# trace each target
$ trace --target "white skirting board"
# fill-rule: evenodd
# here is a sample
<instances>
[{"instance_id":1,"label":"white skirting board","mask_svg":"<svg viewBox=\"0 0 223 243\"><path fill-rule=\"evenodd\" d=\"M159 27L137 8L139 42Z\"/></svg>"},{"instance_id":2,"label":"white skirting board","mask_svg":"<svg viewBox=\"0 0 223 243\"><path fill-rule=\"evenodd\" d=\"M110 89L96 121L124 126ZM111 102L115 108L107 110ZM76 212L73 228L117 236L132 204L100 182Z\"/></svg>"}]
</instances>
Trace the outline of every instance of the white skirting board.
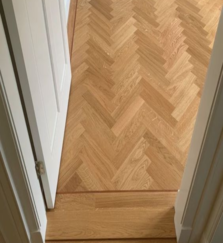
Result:
<instances>
[{"instance_id":1,"label":"white skirting board","mask_svg":"<svg viewBox=\"0 0 223 243\"><path fill-rule=\"evenodd\" d=\"M66 18L68 22L69 10L70 4L70 0L64 0L65 7L66 13Z\"/></svg>"}]
</instances>

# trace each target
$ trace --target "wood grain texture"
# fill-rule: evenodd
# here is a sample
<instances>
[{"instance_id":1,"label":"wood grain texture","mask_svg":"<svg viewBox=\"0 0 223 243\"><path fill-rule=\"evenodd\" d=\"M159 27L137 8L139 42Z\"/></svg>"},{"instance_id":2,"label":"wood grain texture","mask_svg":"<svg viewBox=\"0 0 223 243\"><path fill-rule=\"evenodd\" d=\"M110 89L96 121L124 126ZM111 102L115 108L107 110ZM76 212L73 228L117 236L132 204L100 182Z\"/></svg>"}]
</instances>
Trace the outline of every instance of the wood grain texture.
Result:
<instances>
[{"instance_id":1,"label":"wood grain texture","mask_svg":"<svg viewBox=\"0 0 223 243\"><path fill-rule=\"evenodd\" d=\"M59 182L58 193L68 193L84 191L159 190L178 190L180 183L190 143L215 34L223 0L172 0L168 1L158 0L78 0L77 15L71 62L73 75Z\"/></svg>"},{"instance_id":2,"label":"wood grain texture","mask_svg":"<svg viewBox=\"0 0 223 243\"><path fill-rule=\"evenodd\" d=\"M176 239L143 239L131 240L127 239L129 240L96 240L88 241L90 240L84 241L46 241L46 243L177 243Z\"/></svg>"},{"instance_id":3,"label":"wood grain texture","mask_svg":"<svg viewBox=\"0 0 223 243\"><path fill-rule=\"evenodd\" d=\"M70 0L70 6L68 20L67 29L68 37L69 47L70 57L72 53L72 52L74 36L75 26L76 18L76 14L77 4L78 0Z\"/></svg>"},{"instance_id":4,"label":"wood grain texture","mask_svg":"<svg viewBox=\"0 0 223 243\"><path fill-rule=\"evenodd\" d=\"M164 193L160 192L155 192L151 193L145 192L128 192L110 193L90 193L60 194L57 197L55 209L47 213L48 223L46 238L48 240L64 240L99 239L152 238L175 238L175 232L173 219L174 211L174 205L176 194L175 192L168 192Z\"/></svg>"}]
</instances>

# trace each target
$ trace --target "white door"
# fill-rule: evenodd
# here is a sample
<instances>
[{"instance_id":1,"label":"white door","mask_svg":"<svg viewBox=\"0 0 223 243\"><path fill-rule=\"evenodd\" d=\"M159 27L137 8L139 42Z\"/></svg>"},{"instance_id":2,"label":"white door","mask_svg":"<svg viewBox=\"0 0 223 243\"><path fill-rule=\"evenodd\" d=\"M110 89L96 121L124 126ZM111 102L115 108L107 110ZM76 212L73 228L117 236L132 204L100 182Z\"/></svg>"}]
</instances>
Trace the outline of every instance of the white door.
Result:
<instances>
[{"instance_id":1,"label":"white door","mask_svg":"<svg viewBox=\"0 0 223 243\"><path fill-rule=\"evenodd\" d=\"M45 234L47 221L46 216L46 212L43 197L35 169L35 163L29 138L19 94L13 67L3 24L4 17L1 12L0 19L0 105L0 230L6 242L13 242L20 243L33 242L40 243L45 242Z\"/></svg>"},{"instance_id":2,"label":"white door","mask_svg":"<svg viewBox=\"0 0 223 243\"><path fill-rule=\"evenodd\" d=\"M27 1L23 0L3 0L3 5L5 12L16 63L26 110L29 122L36 155L36 160L43 165L45 171L41 175L42 183L48 208L53 208L54 206L60 163L67 110L71 79L70 62L68 47L67 33L64 0L31 0Z\"/></svg>"},{"instance_id":3,"label":"white door","mask_svg":"<svg viewBox=\"0 0 223 243\"><path fill-rule=\"evenodd\" d=\"M217 196L219 187L221 184L223 172L223 86L223 12L221 15L213 49L207 74L203 93L198 113L193 135L187 162L180 189L177 198L175 208L175 223L178 242L183 243L210 242L209 240L200 241L205 225L209 219L209 215L215 199Z\"/></svg>"}]
</instances>

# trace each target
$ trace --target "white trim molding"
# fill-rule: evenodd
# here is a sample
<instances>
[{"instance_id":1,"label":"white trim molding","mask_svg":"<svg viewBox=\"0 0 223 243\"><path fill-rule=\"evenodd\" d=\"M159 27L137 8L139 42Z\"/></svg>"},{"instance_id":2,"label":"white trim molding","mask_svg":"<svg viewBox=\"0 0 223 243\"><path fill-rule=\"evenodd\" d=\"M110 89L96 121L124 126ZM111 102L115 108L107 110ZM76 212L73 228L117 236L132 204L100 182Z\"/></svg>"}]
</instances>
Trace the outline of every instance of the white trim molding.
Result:
<instances>
[{"instance_id":1,"label":"white trim molding","mask_svg":"<svg viewBox=\"0 0 223 243\"><path fill-rule=\"evenodd\" d=\"M176 211L175 216L175 224L178 242L181 243L196 243L200 241L213 204L218 193L219 186L223 178L223 139L221 135L223 127L223 114L222 110L223 104L223 33L223 14L221 14L218 28L214 45L200 105L195 126L187 162L180 190L178 194L175 207Z\"/></svg>"},{"instance_id":2,"label":"white trim molding","mask_svg":"<svg viewBox=\"0 0 223 243\"><path fill-rule=\"evenodd\" d=\"M223 241L223 180L214 204L213 207L213 208L209 217L206 227L202 236L202 239L201 243L218 243ZM223 152L223 148L221 148L222 150Z\"/></svg>"},{"instance_id":3,"label":"white trim molding","mask_svg":"<svg viewBox=\"0 0 223 243\"><path fill-rule=\"evenodd\" d=\"M19 227L20 225L20 229L18 229L18 227L15 222L17 218L18 220L19 218L19 212L15 213L12 214L11 205L16 209L16 204L12 205L15 200L12 194L12 192L11 195L13 199L14 200L9 201L8 198L5 193L6 187L11 192L11 191L10 182L9 184L7 178L1 178L0 185L0 211L1 219L5 219L4 220L0 220L0 232L1 236L0 238L0 242L3 241L3 243L11 242L22 243L26 243L28 242L26 236L26 234L20 234L19 231L25 233L22 226L23 226L22 222L20 222ZM2 165L3 160L2 162L1 153L0 156L0 170L3 170ZM5 183L2 183L4 179ZM3 185L1 184L4 184L4 188L3 190Z\"/></svg>"},{"instance_id":4,"label":"white trim molding","mask_svg":"<svg viewBox=\"0 0 223 243\"><path fill-rule=\"evenodd\" d=\"M64 0L65 9L66 13L66 19L68 23L69 12L70 6L70 0Z\"/></svg>"}]
</instances>

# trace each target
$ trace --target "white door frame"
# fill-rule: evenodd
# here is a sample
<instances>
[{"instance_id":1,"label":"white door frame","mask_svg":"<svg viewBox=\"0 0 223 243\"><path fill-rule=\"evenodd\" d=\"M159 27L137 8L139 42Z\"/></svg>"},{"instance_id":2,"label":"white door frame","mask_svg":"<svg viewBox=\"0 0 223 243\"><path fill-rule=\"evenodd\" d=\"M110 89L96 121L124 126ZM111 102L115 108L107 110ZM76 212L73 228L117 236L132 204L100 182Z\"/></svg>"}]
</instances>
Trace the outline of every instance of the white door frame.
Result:
<instances>
[{"instance_id":1,"label":"white door frame","mask_svg":"<svg viewBox=\"0 0 223 243\"><path fill-rule=\"evenodd\" d=\"M45 207L41 190L35 168L35 163L29 137L24 116L13 67L3 25L4 20L4 16L0 15L0 98L0 198L0 212L1 210L0 231L4 238L6 243L16 242L21 243L43 243L45 236L47 220Z\"/></svg>"},{"instance_id":2,"label":"white door frame","mask_svg":"<svg viewBox=\"0 0 223 243\"><path fill-rule=\"evenodd\" d=\"M70 0L64 0L65 9L66 13L66 20L68 23L69 12L70 4Z\"/></svg>"},{"instance_id":3,"label":"white door frame","mask_svg":"<svg viewBox=\"0 0 223 243\"><path fill-rule=\"evenodd\" d=\"M181 243L194 243L199 242L207 220L218 191L221 181L223 178L223 139L221 135L223 127L223 13L221 15L213 49L203 92L192 139L189 153L179 193L178 194L175 207L176 211L175 216L175 224L178 241Z\"/></svg>"},{"instance_id":4,"label":"white door frame","mask_svg":"<svg viewBox=\"0 0 223 243\"><path fill-rule=\"evenodd\" d=\"M205 229L202 235L201 243L217 243L222 242L223 236L223 182L222 180L221 185L216 198L215 197L215 202L214 204Z\"/></svg>"}]
</instances>

